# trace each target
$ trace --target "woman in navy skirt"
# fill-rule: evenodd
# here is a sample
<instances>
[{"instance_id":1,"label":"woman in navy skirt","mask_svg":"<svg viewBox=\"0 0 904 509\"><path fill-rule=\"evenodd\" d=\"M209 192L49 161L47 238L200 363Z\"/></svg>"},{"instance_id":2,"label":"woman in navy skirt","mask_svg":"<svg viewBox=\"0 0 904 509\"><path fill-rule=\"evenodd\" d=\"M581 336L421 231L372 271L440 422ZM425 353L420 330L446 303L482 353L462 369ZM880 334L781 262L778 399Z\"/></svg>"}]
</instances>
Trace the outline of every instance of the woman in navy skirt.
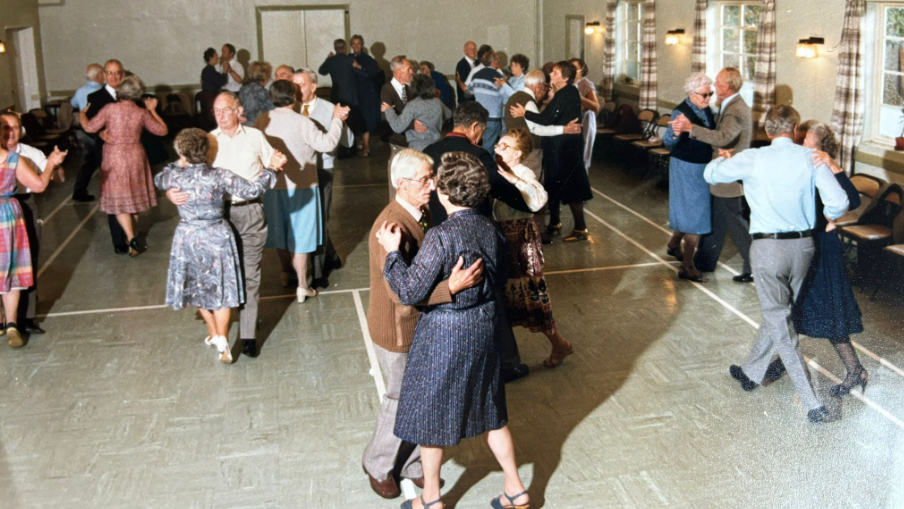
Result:
<instances>
[{"instance_id":1,"label":"woman in navy skirt","mask_svg":"<svg viewBox=\"0 0 904 509\"><path fill-rule=\"evenodd\" d=\"M477 158L461 152L453 152L443 156L435 183L440 201L450 216L441 225L428 231L419 251L409 267L399 252L400 232L396 224L383 224L376 236L388 253L383 275L403 305L418 305L442 281L448 278L461 256L468 265L481 258L484 263L483 282L457 294L453 303L424 308L415 332L402 384L394 434L403 440L420 445L424 477L424 490L419 500L404 502L402 508L442 507L440 492L440 470L444 447L457 445L463 438L472 438L487 433L489 445L503 469L505 476L504 494L490 502L494 508L528 508L529 500L518 473L511 436L507 427L507 413L504 386L500 379L500 348L495 341L496 310L495 297L505 285L507 273L504 237L491 220L473 209L485 201L490 189L486 171Z\"/></svg>"},{"instance_id":2,"label":"woman in navy skirt","mask_svg":"<svg viewBox=\"0 0 904 509\"><path fill-rule=\"evenodd\" d=\"M814 237L816 250L809 273L796 303L793 316L797 332L811 337L829 339L847 369L847 374L843 382L831 388L831 395L839 397L847 394L859 384L864 391L868 381L868 375L859 360L850 340L850 335L862 332L861 312L851 289L838 235L833 224L829 224L823 214L823 203L817 198L817 220ZM810 121L803 146L816 149L813 158L815 166L825 164L832 170L841 186L847 193L851 210L860 206L859 194L844 172L833 159L837 156L839 146L834 134L825 124Z\"/></svg>"}]
</instances>

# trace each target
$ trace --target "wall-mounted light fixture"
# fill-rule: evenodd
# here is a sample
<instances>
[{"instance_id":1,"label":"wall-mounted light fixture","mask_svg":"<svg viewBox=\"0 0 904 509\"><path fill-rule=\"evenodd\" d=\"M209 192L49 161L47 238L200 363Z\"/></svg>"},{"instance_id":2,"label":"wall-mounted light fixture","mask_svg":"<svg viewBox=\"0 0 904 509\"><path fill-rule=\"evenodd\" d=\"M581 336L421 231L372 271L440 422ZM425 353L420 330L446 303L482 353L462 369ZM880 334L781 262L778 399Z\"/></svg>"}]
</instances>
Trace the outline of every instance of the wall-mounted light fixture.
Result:
<instances>
[{"instance_id":1,"label":"wall-mounted light fixture","mask_svg":"<svg viewBox=\"0 0 904 509\"><path fill-rule=\"evenodd\" d=\"M679 44L680 40L679 36L685 34L685 29L676 29L668 31L664 42L668 45L675 45Z\"/></svg>"},{"instance_id":2,"label":"wall-mounted light fixture","mask_svg":"<svg viewBox=\"0 0 904 509\"><path fill-rule=\"evenodd\" d=\"M586 23L585 28L585 35L593 35L594 33L598 33L603 31L601 24L599 21L597 21Z\"/></svg>"},{"instance_id":3,"label":"wall-mounted light fixture","mask_svg":"<svg viewBox=\"0 0 904 509\"><path fill-rule=\"evenodd\" d=\"M6 48L4 43L1 40L0 43L0 53L4 53L6 52Z\"/></svg>"},{"instance_id":4,"label":"wall-mounted light fixture","mask_svg":"<svg viewBox=\"0 0 904 509\"><path fill-rule=\"evenodd\" d=\"M800 58L814 58L818 56L818 50L817 46L825 44L824 38L816 37L811 37L807 39L800 39L797 45L796 52L796 56Z\"/></svg>"}]
</instances>

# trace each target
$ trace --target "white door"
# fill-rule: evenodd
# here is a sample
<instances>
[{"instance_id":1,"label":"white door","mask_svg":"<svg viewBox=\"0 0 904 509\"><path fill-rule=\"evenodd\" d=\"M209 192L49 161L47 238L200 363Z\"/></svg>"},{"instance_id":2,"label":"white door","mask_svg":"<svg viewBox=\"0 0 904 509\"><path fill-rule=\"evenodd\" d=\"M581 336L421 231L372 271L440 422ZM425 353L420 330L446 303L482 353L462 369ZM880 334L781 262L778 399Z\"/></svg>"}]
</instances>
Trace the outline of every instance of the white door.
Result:
<instances>
[{"instance_id":1,"label":"white door","mask_svg":"<svg viewBox=\"0 0 904 509\"><path fill-rule=\"evenodd\" d=\"M10 30L13 40L13 56L15 60L17 77L17 106L22 112L41 107L41 98L38 77L34 33L33 27Z\"/></svg>"},{"instance_id":2,"label":"white door","mask_svg":"<svg viewBox=\"0 0 904 509\"><path fill-rule=\"evenodd\" d=\"M316 72L333 48L333 40L347 38L347 15L345 9L287 8L286 9L260 9L260 24L261 58L276 67L284 64L297 68L307 68ZM329 75L318 77L319 86L326 87L332 86Z\"/></svg>"}]
</instances>

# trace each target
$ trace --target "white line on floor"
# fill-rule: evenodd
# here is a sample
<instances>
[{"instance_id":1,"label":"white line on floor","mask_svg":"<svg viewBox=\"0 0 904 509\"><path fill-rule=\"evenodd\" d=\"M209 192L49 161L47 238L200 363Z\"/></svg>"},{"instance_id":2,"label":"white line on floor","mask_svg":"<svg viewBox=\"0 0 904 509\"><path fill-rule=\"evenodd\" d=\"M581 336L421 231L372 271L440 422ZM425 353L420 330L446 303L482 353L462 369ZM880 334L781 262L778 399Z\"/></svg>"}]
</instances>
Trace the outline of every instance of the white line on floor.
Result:
<instances>
[{"instance_id":1,"label":"white line on floor","mask_svg":"<svg viewBox=\"0 0 904 509\"><path fill-rule=\"evenodd\" d=\"M647 217L596 189L597 188L591 188L593 192L606 199L628 212L637 217L668 235L671 236L673 232L656 223ZM727 265L720 261L718 265L733 275L739 275L740 273Z\"/></svg>"},{"instance_id":2,"label":"white line on floor","mask_svg":"<svg viewBox=\"0 0 904 509\"><path fill-rule=\"evenodd\" d=\"M382 401L386 391L382 373L376 355L372 339L370 335L363 303L361 299L360 292L356 290L353 293L354 300L360 324L368 357L371 365L370 374L374 379L377 391L378 401Z\"/></svg>"},{"instance_id":3,"label":"white line on floor","mask_svg":"<svg viewBox=\"0 0 904 509\"><path fill-rule=\"evenodd\" d=\"M655 253L642 245L589 210L585 206L585 213L599 222L658 261L661 264L673 271L677 273L678 269L667 262ZM691 282L693 286L702 291L725 308L755 328L759 329L759 324L742 312L716 295L711 291L700 284ZM850 394L878 412L884 417L904 430L904 423L885 409L862 394L858 392L851 392ZM832 380L837 382L840 380L817 364L815 360L809 358L804 356L805 361L814 366L818 371Z\"/></svg>"},{"instance_id":4,"label":"white line on floor","mask_svg":"<svg viewBox=\"0 0 904 509\"><path fill-rule=\"evenodd\" d=\"M592 191L613 203L619 207L667 234L672 234L669 230L663 227L635 210L592 187ZM883 366L900 376L904 378L904 371L883 357L878 355L852 339L851 343L854 347L878 362ZM730 267L719 261L720 266L734 275L740 274Z\"/></svg>"},{"instance_id":5,"label":"white line on floor","mask_svg":"<svg viewBox=\"0 0 904 509\"><path fill-rule=\"evenodd\" d=\"M76 227L72 232L44 263L39 270L37 274L38 278L39 278L71 241L75 236L84 226L89 220L91 220L99 208L99 203L94 206L90 212Z\"/></svg>"},{"instance_id":6,"label":"white line on floor","mask_svg":"<svg viewBox=\"0 0 904 509\"><path fill-rule=\"evenodd\" d=\"M636 268L651 267L662 265L658 262L651 262L649 263L643 263L626 265L622 265L602 267L554 271L544 271L543 276L551 275L558 275L591 272ZM679 262L670 262L674 264Z\"/></svg>"},{"instance_id":7,"label":"white line on floor","mask_svg":"<svg viewBox=\"0 0 904 509\"><path fill-rule=\"evenodd\" d=\"M47 216L42 218L43 223L45 224L50 221L51 218L64 206L71 200L67 197L51 212Z\"/></svg>"},{"instance_id":8,"label":"white line on floor","mask_svg":"<svg viewBox=\"0 0 904 509\"><path fill-rule=\"evenodd\" d=\"M50 318L80 315L113 313L122 312L151 310L169 308L164 304L159 305L154 305L114 308L74 311L42 314L37 315L38 318ZM369 291L369 288L360 288L356 289L338 290L322 291L318 292L318 296L325 295L343 294L364 291ZM297 294L280 295L261 297L260 300L271 300L291 298L295 298Z\"/></svg>"}]
</instances>

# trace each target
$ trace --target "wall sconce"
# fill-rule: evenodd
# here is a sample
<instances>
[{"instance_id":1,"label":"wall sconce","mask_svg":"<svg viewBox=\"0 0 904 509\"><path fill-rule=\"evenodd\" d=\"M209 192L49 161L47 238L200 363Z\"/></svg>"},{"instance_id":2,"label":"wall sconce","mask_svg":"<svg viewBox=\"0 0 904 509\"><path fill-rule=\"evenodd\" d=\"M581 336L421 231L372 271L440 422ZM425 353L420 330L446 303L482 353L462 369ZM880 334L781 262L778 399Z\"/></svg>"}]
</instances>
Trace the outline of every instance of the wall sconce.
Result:
<instances>
[{"instance_id":1,"label":"wall sconce","mask_svg":"<svg viewBox=\"0 0 904 509\"><path fill-rule=\"evenodd\" d=\"M5 45L1 40L0 42L0 53L6 53L6 49Z\"/></svg>"},{"instance_id":2,"label":"wall sconce","mask_svg":"<svg viewBox=\"0 0 904 509\"><path fill-rule=\"evenodd\" d=\"M668 30L665 40L666 45L675 45L679 44L680 40L679 36L685 34L685 30L683 29Z\"/></svg>"},{"instance_id":3,"label":"wall sconce","mask_svg":"<svg viewBox=\"0 0 904 509\"><path fill-rule=\"evenodd\" d=\"M821 45L825 43L824 38L815 37L811 37L807 39L800 39L797 45L796 52L796 56L800 58L814 58L818 56L817 45Z\"/></svg>"},{"instance_id":4,"label":"wall sconce","mask_svg":"<svg viewBox=\"0 0 904 509\"><path fill-rule=\"evenodd\" d=\"M585 24L585 35L593 35L594 33L598 33L603 31L601 24L599 21L589 22Z\"/></svg>"}]
</instances>

